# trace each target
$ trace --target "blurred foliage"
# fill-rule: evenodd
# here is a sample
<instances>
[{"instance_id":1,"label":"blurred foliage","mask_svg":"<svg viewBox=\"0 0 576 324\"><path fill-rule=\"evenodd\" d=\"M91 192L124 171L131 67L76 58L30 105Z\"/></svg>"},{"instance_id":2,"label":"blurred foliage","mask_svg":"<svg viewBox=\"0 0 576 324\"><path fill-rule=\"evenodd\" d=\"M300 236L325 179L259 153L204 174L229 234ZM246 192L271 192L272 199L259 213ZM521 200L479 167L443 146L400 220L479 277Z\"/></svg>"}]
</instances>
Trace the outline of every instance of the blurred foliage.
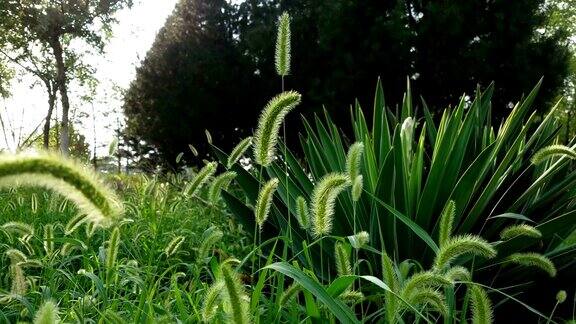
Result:
<instances>
[{"instance_id":1,"label":"blurred foliage","mask_svg":"<svg viewBox=\"0 0 576 324\"><path fill-rule=\"evenodd\" d=\"M82 161L86 162L90 160L90 154L89 145L86 140L85 136L79 133L76 128L72 125L70 128L70 156ZM51 127L49 134L49 147L54 149L58 147L59 139L59 126L58 125ZM37 149L43 149L43 137L38 137L34 139L31 145Z\"/></svg>"},{"instance_id":2,"label":"blurred foliage","mask_svg":"<svg viewBox=\"0 0 576 324\"><path fill-rule=\"evenodd\" d=\"M223 1L181 0L138 69L136 77L126 95L124 108L128 118L127 133L156 148L164 162L172 164L179 152L186 152L186 160L198 162L186 148L191 143L202 152L207 152L203 133L206 128L212 133L214 142L226 149L236 143L249 128L267 98L281 87L273 69L275 26L278 15L285 10L292 14L292 74L286 78L286 87L301 90L306 100L303 104L305 116L318 111L324 104L336 121L349 120L349 105L357 97L363 103L369 103L373 82L381 75L388 102L400 102L407 77L411 77L415 95L425 97L429 106L438 111L478 84L486 86L495 80L494 116L499 119L509 113L509 104L518 100L544 75L545 82L534 108L543 111L557 94L567 74L569 53L566 43L566 27L558 26L546 33L537 32L548 23L544 0L499 1L426 1L422 0L368 1L252 0L233 5ZM298 116L291 116L287 123L292 127L298 127Z\"/></svg>"}]
</instances>

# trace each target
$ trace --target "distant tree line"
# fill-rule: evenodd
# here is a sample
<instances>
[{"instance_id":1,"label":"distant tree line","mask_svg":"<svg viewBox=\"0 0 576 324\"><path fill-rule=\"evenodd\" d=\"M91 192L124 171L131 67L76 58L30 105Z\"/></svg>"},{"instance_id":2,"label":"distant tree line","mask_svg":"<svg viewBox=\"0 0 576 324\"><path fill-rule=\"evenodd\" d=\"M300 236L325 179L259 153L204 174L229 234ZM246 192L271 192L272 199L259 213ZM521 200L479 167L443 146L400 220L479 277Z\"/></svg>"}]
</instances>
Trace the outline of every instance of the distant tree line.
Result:
<instances>
[{"instance_id":1,"label":"distant tree line","mask_svg":"<svg viewBox=\"0 0 576 324\"><path fill-rule=\"evenodd\" d=\"M210 131L214 143L223 148L230 148L251 130L267 98L280 90L280 84L274 72L274 48L276 20L282 11L289 11L292 17L292 75L286 78L286 87L296 89L303 93L303 104L298 111L306 116L320 112L324 106L337 121L349 120L349 107L357 98L362 105L369 105L377 78L382 77L387 103L392 109L401 101L408 78L416 95L422 96L431 109L441 109L450 104L455 104L463 93L472 93L477 85L484 86L496 82L495 111L499 118L508 115L510 103L518 100L533 87L540 78L544 76L544 85L535 108L546 110L567 77L570 54L565 27L541 32L548 19L543 0L473 0L461 1L403 0L325 1L303 0L247 0L236 6L224 0L180 0L139 68L135 79L126 93L124 109L127 117L126 135L146 153L153 149L156 161L174 166L176 156L183 151L188 162L198 162L202 156L195 158L187 146L192 143L200 152L207 152L205 129ZM299 115L294 113L288 122L295 144Z\"/></svg>"}]
</instances>

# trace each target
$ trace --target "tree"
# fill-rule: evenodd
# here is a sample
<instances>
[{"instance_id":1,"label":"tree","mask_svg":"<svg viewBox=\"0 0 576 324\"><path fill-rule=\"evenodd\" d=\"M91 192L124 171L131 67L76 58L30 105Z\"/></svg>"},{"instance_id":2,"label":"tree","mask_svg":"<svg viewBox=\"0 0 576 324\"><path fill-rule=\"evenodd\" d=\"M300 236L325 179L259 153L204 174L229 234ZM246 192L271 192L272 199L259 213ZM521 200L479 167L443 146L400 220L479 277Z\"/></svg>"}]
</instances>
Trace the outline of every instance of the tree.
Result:
<instances>
[{"instance_id":1,"label":"tree","mask_svg":"<svg viewBox=\"0 0 576 324\"><path fill-rule=\"evenodd\" d=\"M14 71L7 64L7 63L0 59L0 98L5 98L9 97L10 93L9 88L11 79L12 79L14 75Z\"/></svg>"},{"instance_id":2,"label":"tree","mask_svg":"<svg viewBox=\"0 0 576 324\"><path fill-rule=\"evenodd\" d=\"M559 102L559 106L557 110L558 117L563 121L564 127L564 135L567 142L576 135L576 39L573 38L576 33L576 0L547 0L543 11L547 13L548 19L546 25L539 31L545 35L552 35L556 33L564 31L567 35L573 35L565 40L565 45L570 48L571 54L569 74L565 81L558 98Z\"/></svg>"},{"instance_id":3,"label":"tree","mask_svg":"<svg viewBox=\"0 0 576 324\"><path fill-rule=\"evenodd\" d=\"M280 82L274 71L274 43L277 17L284 11L290 12L292 19L292 74L286 78L286 89L294 88L303 93L304 102L298 110L308 117L325 107L341 126L349 117L349 107L356 98L364 105L369 105L377 77L382 78L388 104L391 108L402 99L408 76L415 92L422 95L431 109L441 109L456 102L463 92L473 92L477 85L486 86L494 81L497 87L494 113L499 117L507 116L509 103L517 101L544 76L545 82L535 107L545 109L558 92L568 71L569 51L565 42L566 35L562 27L549 35L538 32L546 23L546 12L542 10L544 0L442 1L416 0L368 1L248 0L233 8L224 1L182 0L138 70L125 101L129 133L155 146L168 163L180 152L187 152L187 144L193 144L202 150L203 130L209 127L219 147L228 148L255 124L256 117L268 98L280 89ZM175 17L186 17L199 8L210 9L204 19L191 19L186 28L174 22ZM293 135L297 134L299 114L292 114L287 122ZM214 39L218 39L226 46L214 47ZM238 133L229 131L238 127Z\"/></svg>"},{"instance_id":4,"label":"tree","mask_svg":"<svg viewBox=\"0 0 576 324\"><path fill-rule=\"evenodd\" d=\"M72 39L82 39L87 45L102 51L103 47L103 36L110 34L110 26L114 21L113 14L120 9L131 4L132 0L59 0L43 1L24 0L20 1L4 1L0 8L2 31L7 36L3 36L17 49L24 50L29 46L30 40L35 40L51 50L55 65L55 84L60 94L62 106L62 115L60 137L60 151L67 156L69 149L69 118L70 104L68 96L68 73L69 68L66 64L66 54L72 55L71 52L66 53L66 48Z\"/></svg>"},{"instance_id":5,"label":"tree","mask_svg":"<svg viewBox=\"0 0 576 324\"><path fill-rule=\"evenodd\" d=\"M69 152L70 156L75 158L84 162L88 162L90 159L90 154L89 145L86 140L85 136L79 133L75 127L72 124L69 129L70 131L70 147ZM49 147L55 147L60 140L59 135L59 130L57 126L52 126L49 132ZM44 149L44 136L39 136L31 140L30 146L39 149Z\"/></svg>"},{"instance_id":6,"label":"tree","mask_svg":"<svg viewBox=\"0 0 576 324\"><path fill-rule=\"evenodd\" d=\"M154 44L137 70L137 76L125 95L124 111L128 118L126 131L128 138L137 135L139 139L158 148L163 159L172 163L180 152L186 152L189 161L194 159L187 145L192 144L202 151L206 152L205 129L209 129L217 143L231 143L243 134L234 129L245 130L257 116L257 101L262 99L251 88L250 83L253 77L244 58L235 44L234 36L235 32L231 23L231 7L226 0L205 1L199 0L181 0L158 34Z\"/></svg>"}]
</instances>

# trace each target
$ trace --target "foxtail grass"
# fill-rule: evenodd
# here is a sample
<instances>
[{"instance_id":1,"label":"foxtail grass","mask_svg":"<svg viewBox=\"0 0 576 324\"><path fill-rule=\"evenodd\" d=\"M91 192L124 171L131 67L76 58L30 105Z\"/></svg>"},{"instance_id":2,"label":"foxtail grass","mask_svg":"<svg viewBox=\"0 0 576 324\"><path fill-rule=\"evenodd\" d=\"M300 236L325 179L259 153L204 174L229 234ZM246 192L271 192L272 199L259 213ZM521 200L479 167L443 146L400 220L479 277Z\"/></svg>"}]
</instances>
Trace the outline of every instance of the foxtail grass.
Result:
<instances>
[{"instance_id":1,"label":"foxtail grass","mask_svg":"<svg viewBox=\"0 0 576 324\"><path fill-rule=\"evenodd\" d=\"M185 189L185 194L188 196L195 196L200 190L210 179L215 173L217 168L217 162L209 162L203 167L202 167L190 182Z\"/></svg>"},{"instance_id":2,"label":"foxtail grass","mask_svg":"<svg viewBox=\"0 0 576 324\"><path fill-rule=\"evenodd\" d=\"M271 99L264 109L260 116L257 128L254 137L254 155L256 163L265 167L271 164L276 154L276 146L278 142L279 130L283 122L286 115L300 103L301 99L301 95L294 91L287 91Z\"/></svg>"},{"instance_id":3,"label":"foxtail grass","mask_svg":"<svg viewBox=\"0 0 576 324\"><path fill-rule=\"evenodd\" d=\"M571 159L576 159L576 152L570 148L566 146L562 145L551 145L546 147L545 147L540 150L532 157L531 162L534 164L539 164L551 158L556 156L560 156L567 157Z\"/></svg>"},{"instance_id":4,"label":"foxtail grass","mask_svg":"<svg viewBox=\"0 0 576 324\"><path fill-rule=\"evenodd\" d=\"M319 237L331 234L335 204L338 194L347 188L350 184L348 176L346 174L338 173L332 173L323 177L314 188L311 201L312 227L312 232L315 237Z\"/></svg>"},{"instance_id":5,"label":"foxtail grass","mask_svg":"<svg viewBox=\"0 0 576 324\"><path fill-rule=\"evenodd\" d=\"M227 160L227 168L229 169L240 160L240 159L252 145L252 137L247 137L238 143L234 148L229 156Z\"/></svg>"},{"instance_id":6,"label":"foxtail grass","mask_svg":"<svg viewBox=\"0 0 576 324\"><path fill-rule=\"evenodd\" d=\"M36 313L34 319L33 324L56 324L60 323L59 310L55 302L48 300L43 303Z\"/></svg>"},{"instance_id":7,"label":"foxtail grass","mask_svg":"<svg viewBox=\"0 0 576 324\"><path fill-rule=\"evenodd\" d=\"M555 277L557 273L556 267L551 260L542 254L530 252L524 253L515 253L507 257L507 261L513 263L524 266L533 267L539 269L548 273L550 277Z\"/></svg>"},{"instance_id":8,"label":"foxtail grass","mask_svg":"<svg viewBox=\"0 0 576 324\"><path fill-rule=\"evenodd\" d=\"M462 255L467 254L489 258L495 257L497 253L492 245L480 237L471 235L465 235L452 238L445 243L440 249L437 254L434 263L434 269L441 270L448 266L453 260Z\"/></svg>"},{"instance_id":9,"label":"foxtail grass","mask_svg":"<svg viewBox=\"0 0 576 324\"><path fill-rule=\"evenodd\" d=\"M259 193L255 209L255 219L260 231L263 227L270 213L270 209L272 205L274 192L275 192L278 186L279 182L278 178L273 178L266 183L262 188Z\"/></svg>"},{"instance_id":10,"label":"foxtail grass","mask_svg":"<svg viewBox=\"0 0 576 324\"><path fill-rule=\"evenodd\" d=\"M105 226L109 226L120 218L123 213L123 207L116 196L95 173L71 161L58 156L49 154L31 155L19 154L15 155L1 154L0 159L0 187L30 186L43 187L55 191L74 203L78 208L80 214L85 214L89 221Z\"/></svg>"},{"instance_id":11,"label":"foxtail grass","mask_svg":"<svg viewBox=\"0 0 576 324\"><path fill-rule=\"evenodd\" d=\"M513 225L508 227L501 231L500 236L501 240L509 240L519 236L535 238L541 238L542 235L540 231L534 227L526 224L521 224L517 225Z\"/></svg>"},{"instance_id":12,"label":"foxtail grass","mask_svg":"<svg viewBox=\"0 0 576 324\"><path fill-rule=\"evenodd\" d=\"M284 77L290 73L291 47L291 38L290 21L290 17L288 13L284 12L278 19L278 25L276 45L275 52L275 63L276 71L279 76Z\"/></svg>"}]
</instances>

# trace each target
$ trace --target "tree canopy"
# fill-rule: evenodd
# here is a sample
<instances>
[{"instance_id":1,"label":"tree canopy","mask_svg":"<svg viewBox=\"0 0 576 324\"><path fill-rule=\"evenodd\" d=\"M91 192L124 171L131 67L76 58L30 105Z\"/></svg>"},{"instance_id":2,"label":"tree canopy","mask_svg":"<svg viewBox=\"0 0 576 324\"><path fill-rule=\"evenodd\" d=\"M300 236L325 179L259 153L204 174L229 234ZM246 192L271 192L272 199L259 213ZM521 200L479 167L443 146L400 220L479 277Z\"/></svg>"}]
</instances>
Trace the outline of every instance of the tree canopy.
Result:
<instances>
[{"instance_id":1,"label":"tree canopy","mask_svg":"<svg viewBox=\"0 0 576 324\"><path fill-rule=\"evenodd\" d=\"M56 97L56 89L60 94L60 98L62 105L62 110L60 150L65 155L69 153L70 134L68 85L71 75L78 75L78 69L86 66L79 64L69 63L78 61L78 56L69 46L71 41L75 39L82 40L86 46L98 49L101 53L104 45L104 40L110 33L110 26L115 20L113 14L117 11L132 4L132 0L63 0L41 1L25 0L21 1L1 1L0 6L0 49L7 47L14 56L2 52L5 57L18 64L24 60L32 63L32 67L23 66L26 71L34 74L44 82L49 95L49 104L44 133L44 140L46 145L50 126L49 122ZM40 69L37 64L43 65Z\"/></svg>"},{"instance_id":2,"label":"tree canopy","mask_svg":"<svg viewBox=\"0 0 576 324\"><path fill-rule=\"evenodd\" d=\"M165 160L172 164L177 154L185 152L192 157L186 146L190 143L205 152L204 129L209 129L218 145L227 148L239 141L244 133L252 127L267 98L280 89L280 82L274 70L274 43L277 17L285 10L292 15L292 74L286 78L286 89L294 88L303 93L303 104L299 112L309 116L325 107L337 121L349 118L349 107L357 97L362 105L369 105L376 79L381 76L389 105L393 109L401 99L409 77L415 93L422 96L431 109L441 109L456 102L463 93L471 93L478 84L484 87L495 81L498 96L494 98L495 112L499 117L507 115L509 103L517 101L544 76L544 86L535 107L544 110L557 93L567 75L570 53L566 44L565 28L558 28L548 33L538 32L548 22L543 0L445 1L410 0L376 1L248 0L232 7L227 1L181 0L137 71L137 75L126 95L124 108L128 119L127 133L154 146ZM298 128L298 114L293 114L288 124Z\"/></svg>"}]
</instances>

